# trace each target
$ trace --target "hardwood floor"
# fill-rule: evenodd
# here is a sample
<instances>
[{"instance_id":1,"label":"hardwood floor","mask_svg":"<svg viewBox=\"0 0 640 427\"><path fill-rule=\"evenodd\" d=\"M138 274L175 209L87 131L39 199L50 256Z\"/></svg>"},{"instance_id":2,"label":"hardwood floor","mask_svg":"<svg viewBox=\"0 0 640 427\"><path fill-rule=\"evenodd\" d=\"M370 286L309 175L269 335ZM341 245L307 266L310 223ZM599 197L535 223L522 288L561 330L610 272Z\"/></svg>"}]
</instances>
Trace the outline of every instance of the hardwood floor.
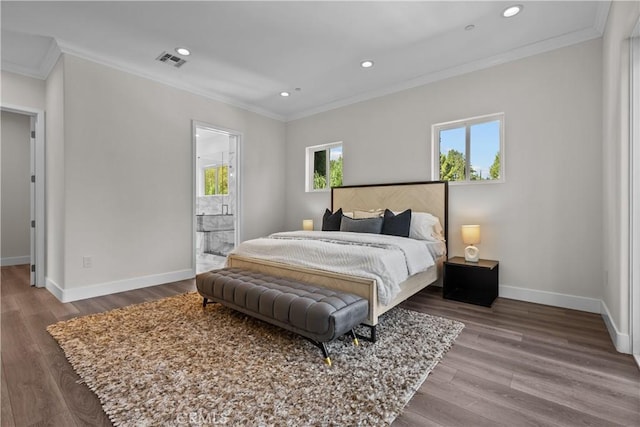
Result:
<instances>
[{"instance_id":1,"label":"hardwood floor","mask_svg":"<svg viewBox=\"0 0 640 427\"><path fill-rule=\"evenodd\" d=\"M395 426L538 426L613 425L640 426L640 373L631 356L616 353L600 315L498 298L491 309L442 299L438 288L428 288L403 304L407 308L462 321L467 325L454 345L406 407L404 413L394 422ZM97 398L79 379L66 360L61 350L45 330L46 326L58 321L195 290L193 279L185 281L65 304L61 303L46 290L28 287L28 266L2 267L1 274L1 426L51 425L56 426L111 426Z\"/></svg>"}]
</instances>

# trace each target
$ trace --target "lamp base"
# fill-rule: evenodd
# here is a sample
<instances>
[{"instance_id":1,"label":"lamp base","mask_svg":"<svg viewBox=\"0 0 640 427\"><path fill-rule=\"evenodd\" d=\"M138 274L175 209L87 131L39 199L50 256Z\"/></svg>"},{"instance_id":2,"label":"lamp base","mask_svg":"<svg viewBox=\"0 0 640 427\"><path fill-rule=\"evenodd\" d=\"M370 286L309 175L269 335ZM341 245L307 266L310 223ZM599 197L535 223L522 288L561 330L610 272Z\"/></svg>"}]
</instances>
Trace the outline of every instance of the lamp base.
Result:
<instances>
[{"instance_id":1,"label":"lamp base","mask_svg":"<svg viewBox=\"0 0 640 427\"><path fill-rule=\"evenodd\" d=\"M472 245L466 247L464 253L465 257L465 261L477 263L479 260L479 252L478 248Z\"/></svg>"}]
</instances>

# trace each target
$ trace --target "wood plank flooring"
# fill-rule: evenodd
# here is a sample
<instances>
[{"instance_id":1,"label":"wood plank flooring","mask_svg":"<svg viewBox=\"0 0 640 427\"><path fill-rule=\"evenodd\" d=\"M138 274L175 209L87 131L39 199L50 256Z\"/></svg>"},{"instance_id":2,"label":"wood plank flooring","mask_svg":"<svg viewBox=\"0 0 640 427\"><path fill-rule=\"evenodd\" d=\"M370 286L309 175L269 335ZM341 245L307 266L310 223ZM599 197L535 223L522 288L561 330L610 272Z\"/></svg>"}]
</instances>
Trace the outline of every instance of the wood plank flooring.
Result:
<instances>
[{"instance_id":1,"label":"wood plank flooring","mask_svg":"<svg viewBox=\"0 0 640 427\"><path fill-rule=\"evenodd\" d=\"M491 309L442 299L439 288L428 288L402 304L406 308L463 321L466 326L453 347L433 371L393 425L400 426L640 426L640 372L631 356L616 353L600 315L498 298ZM0 421L2 426L111 426L97 397L83 384L45 328L58 321L195 290L194 280L184 281L65 304L61 303L46 290L28 287L28 265L1 268L1 408Z\"/></svg>"}]
</instances>

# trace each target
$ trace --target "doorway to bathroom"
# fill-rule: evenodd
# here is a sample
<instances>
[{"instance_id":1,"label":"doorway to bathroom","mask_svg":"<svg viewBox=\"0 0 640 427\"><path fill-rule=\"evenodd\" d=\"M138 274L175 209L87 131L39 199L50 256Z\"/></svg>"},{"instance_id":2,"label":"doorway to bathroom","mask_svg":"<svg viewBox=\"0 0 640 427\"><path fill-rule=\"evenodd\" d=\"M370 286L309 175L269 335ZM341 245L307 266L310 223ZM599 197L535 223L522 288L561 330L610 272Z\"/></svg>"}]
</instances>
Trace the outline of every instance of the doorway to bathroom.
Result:
<instances>
[{"instance_id":1,"label":"doorway to bathroom","mask_svg":"<svg viewBox=\"0 0 640 427\"><path fill-rule=\"evenodd\" d=\"M197 273L223 267L227 255L239 243L239 203L240 199L239 172L239 152L241 135L237 132L198 122L193 122L193 130L195 145L194 173L195 253L195 269Z\"/></svg>"}]
</instances>

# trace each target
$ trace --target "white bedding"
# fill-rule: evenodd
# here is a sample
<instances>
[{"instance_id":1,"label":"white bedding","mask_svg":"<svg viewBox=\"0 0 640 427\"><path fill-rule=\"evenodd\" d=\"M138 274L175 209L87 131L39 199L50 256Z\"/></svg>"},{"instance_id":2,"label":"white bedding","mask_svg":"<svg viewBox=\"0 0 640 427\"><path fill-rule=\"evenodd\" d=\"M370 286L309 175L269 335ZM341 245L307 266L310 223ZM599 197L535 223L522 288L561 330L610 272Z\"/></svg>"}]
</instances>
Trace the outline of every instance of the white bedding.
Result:
<instances>
[{"instance_id":1,"label":"white bedding","mask_svg":"<svg viewBox=\"0 0 640 427\"><path fill-rule=\"evenodd\" d=\"M435 245L431 242L386 235L362 233L315 231L293 231L273 234L267 237L245 241L230 253L253 258L257 258L352 275L376 280L380 302L385 305L391 302L400 290L399 284L412 275L426 270L435 264L433 253L437 254L444 245Z\"/></svg>"}]
</instances>

